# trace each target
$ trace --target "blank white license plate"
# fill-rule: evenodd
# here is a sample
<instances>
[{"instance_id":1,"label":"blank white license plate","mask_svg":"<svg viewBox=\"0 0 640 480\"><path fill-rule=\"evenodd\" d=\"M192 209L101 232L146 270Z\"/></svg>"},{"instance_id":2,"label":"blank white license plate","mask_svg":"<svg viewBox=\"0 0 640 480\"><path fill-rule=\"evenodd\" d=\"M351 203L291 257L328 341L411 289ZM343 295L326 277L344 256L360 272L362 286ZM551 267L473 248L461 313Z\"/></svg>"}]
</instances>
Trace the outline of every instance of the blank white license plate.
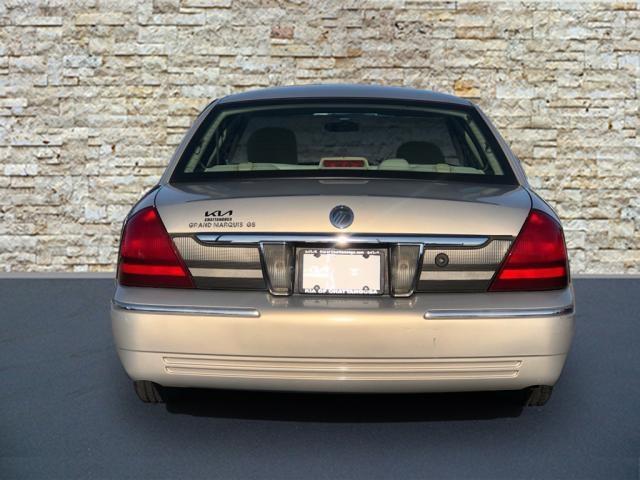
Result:
<instances>
[{"instance_id":1,"label":"blank white license plate","mask_svg":"<svg viewBox=\"0 0 640 480\"><path fill-rule=\"evenodd\" d=\"M302 292L307 294L360 295L377 295L383 292L382 269L384 257L382 250L358 249L303 249L301 254L302 272L300 288Z\"/></svg>"}]
</instances>

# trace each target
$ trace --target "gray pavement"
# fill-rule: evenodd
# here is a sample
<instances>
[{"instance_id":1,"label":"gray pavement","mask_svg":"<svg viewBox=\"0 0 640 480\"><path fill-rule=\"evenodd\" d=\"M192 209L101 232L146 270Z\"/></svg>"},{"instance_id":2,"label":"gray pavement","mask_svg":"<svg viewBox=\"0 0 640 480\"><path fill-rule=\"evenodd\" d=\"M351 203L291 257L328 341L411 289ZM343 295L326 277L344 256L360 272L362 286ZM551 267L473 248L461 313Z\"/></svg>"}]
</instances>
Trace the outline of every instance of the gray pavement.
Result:
<instances>
[{"instance_id":1,"label":"gray pavement","mask_svg":"<svg viewBox=\"0 0 640 480\"><path fill-rule=\"evenodd\" d=\"M108 306L114 282L103 279L0 279L0 478L492 478L639 478L640 443L640 279L577 279L578 325L574 345L562 377L549 404L541 408L518 408L511 393L372 396L305 395L240 392L187 391L172 395L167 405L144 405L137 399L117 359L110 332Z\"/></svg>"}]
</instances>

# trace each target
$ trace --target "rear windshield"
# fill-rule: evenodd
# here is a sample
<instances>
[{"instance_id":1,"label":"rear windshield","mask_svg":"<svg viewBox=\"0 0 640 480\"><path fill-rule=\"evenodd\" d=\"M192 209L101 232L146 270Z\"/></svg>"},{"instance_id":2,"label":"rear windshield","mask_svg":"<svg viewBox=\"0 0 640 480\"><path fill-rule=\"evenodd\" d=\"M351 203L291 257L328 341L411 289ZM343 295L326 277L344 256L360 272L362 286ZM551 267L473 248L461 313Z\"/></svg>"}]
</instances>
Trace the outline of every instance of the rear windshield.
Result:
<instances>
[{"instance_id":1,"label":"rear windshield","mask_svg":"<svg viewBox=\"0 0 640 480\"><path fill-rule=\"evenodd\" d=\"M235 108L214 108L198 129L174 171L171 181L205 181L209 179L255 177L338 177L342 176L441 179L491 183L515 183L515 179L506 159L486 125L474 110L465 108L370 104L317 104L258 105Z\"/></svg>"}]
</instances>

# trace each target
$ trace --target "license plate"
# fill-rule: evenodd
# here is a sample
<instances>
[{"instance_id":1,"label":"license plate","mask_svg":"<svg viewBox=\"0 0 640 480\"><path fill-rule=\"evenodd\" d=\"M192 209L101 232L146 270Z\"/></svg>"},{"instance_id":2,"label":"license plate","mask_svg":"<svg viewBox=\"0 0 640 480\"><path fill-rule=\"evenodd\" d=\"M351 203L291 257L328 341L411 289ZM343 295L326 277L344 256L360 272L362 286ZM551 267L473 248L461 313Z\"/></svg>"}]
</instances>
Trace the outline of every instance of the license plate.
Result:
<instances>
[{"instance_id":1,"label":"license plate","mask_svg":"<svg viewBox=\"0 0 640 480\"><path fill-rule=\"evenodd\" d=\"M301 266L301 274L300 289L303 294L353 295L378 295L383 293L383 279L382 281L384 256L382 250L360 249L320 249L303 249L300 256Z\"/></svg>"}]
</instances>

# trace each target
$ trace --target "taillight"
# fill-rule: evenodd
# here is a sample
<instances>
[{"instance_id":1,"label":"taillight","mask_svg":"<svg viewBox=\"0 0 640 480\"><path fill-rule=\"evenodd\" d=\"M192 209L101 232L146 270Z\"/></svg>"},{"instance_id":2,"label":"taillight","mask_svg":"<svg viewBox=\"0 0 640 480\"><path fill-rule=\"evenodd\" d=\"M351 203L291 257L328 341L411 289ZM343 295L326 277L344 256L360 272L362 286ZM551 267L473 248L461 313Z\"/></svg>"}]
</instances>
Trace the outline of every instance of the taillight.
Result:
<instances>
[{"instance_id":1,"label":"taillight","mask_svg":"<svg viewBox=\"0 0 640 480\"><path fill-rule=\"evenodd\" d=\"M193 283L189 273L178 255L155 207L146 207L135 214L126 222L121 239L118 273L118 280L121 285L129 286L154 287L194 288Z\"/></svg>"},{"instance_id":2,"label":"taillight","mask_svg":"<svg viewBox=\"0 0 640 480\"><path fill-rule=\"evenodd\" d=\"M567 254L562 228L555 220L548 215L538 210L532 210L494 280L489 291L523 291L560 289L567 286L569 277Z\"/></svg>"}]
</instances>

